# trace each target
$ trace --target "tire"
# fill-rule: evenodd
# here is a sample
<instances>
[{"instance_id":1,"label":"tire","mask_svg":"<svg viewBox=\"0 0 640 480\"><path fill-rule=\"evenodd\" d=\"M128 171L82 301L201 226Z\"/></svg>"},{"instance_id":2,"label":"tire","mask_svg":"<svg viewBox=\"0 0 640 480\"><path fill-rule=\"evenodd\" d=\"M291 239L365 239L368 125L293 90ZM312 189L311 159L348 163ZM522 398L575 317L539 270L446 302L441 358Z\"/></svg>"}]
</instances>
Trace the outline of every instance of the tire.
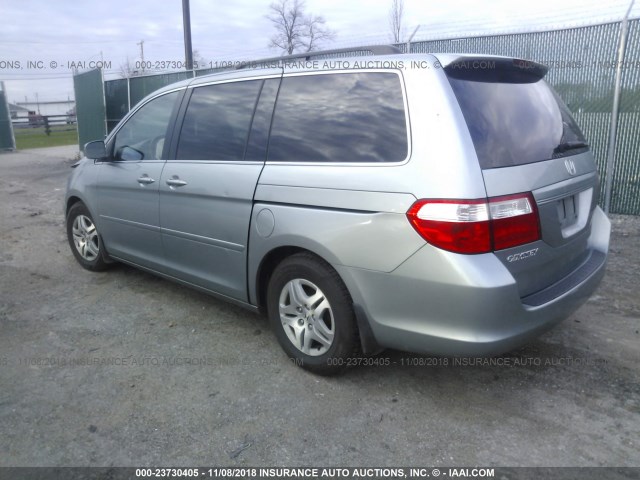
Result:
<instances>
[{"instance_id":1,"label":"tire","mask_svg":"<svg viewBox=\"0 0 640 480\"><path fill-rule=\"evenodd\" d=\"M331 375L339 373L345 369L359 353L359 338L351 298L343 282L335 270L325 262L308 253L299 253L285 259L276 267L269 281L267 293L267 310L270 322L280 344L287 354L296 364L309 371L323 375Z\"/></svg>"},{"instance_id":2,"label":"tire","mask_svg":"<svg viewBox=\"0 0 640 480\"><path fill-rule=\"evenodd\" d=\"M92 271L100 271L105 270L108 266L103 257L103 246L102 241L93 221L91 214L83 203L79 202L71 207L67 215L66 223L67 237L72 251L77 261L86 269Z\"/></svg>"}]
</instances>

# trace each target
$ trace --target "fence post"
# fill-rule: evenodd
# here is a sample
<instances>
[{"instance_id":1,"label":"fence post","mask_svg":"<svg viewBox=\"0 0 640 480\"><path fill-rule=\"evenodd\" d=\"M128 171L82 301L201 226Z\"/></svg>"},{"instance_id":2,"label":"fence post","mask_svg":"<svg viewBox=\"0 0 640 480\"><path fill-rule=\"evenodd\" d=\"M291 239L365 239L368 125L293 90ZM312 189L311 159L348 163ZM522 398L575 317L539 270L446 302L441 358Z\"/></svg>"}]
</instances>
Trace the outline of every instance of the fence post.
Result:
<instances>
[{"instance_id":1,"label":"fence post","mask_svg":"<svg viewBox=\"0 0 640 480\"><path fill-rule=\"evenodd\" d=\"M44 124L44 129L47 136L50 136L51 132L51 130L48 116L44 116L43 118Z\"/></svg>"},{"instance_id":2,"label":"fence post","mask_svg":"<svg viewBox=\"0 0 640 480\"><path fill-rule=\"evenodd\" d=\"M4 82L0 81L0 150L16 150L15 137L8 103L7 94L4 86Z\"/></svg>"},{"instance_id":3,"label":"fence post","mask_svg":"<svg viewBox=\"0 0 640 480\"><path fill-rule=\"evenodd\" d=\"M406 52L404 52L408 54L412 52L410 50L411 48L411 42L418 30L421 26L422 25L418 24L408 39L406 43Z\"/></svg>"},{"instance_id":4,"label":"fence post","mask_svg":"<svg viewBox=\"0 0 640 480\"><path fill-rule=\"evenodd\" d=\"M615 158L616 136L617 124L619 108L620 92L622 70L625 54L626 41L628 30L628 19L635 0L631 0L631 2L621 24L619 46L618 51L613 102L611 117L606 167L605 172L605 195L604 210L608 217L610 212L613 178L615 170Z\"/></svg>"}]
</instances>

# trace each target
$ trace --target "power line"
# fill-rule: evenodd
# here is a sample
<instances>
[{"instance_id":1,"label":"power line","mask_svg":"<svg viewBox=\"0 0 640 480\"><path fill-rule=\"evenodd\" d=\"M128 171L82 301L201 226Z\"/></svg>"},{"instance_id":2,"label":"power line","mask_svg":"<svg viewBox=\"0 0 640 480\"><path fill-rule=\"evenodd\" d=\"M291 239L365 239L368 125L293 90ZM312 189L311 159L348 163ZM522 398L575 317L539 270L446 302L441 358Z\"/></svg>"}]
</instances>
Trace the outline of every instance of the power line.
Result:
<instances>
[{"instance_id":1,"label":"power line","mask_svg":"<svg viewBox=\"0 0 640 480\"><path fill-rule=\"evenodd\" d=\"M54 76L50 77L28 78L7 78L3 81L30 81L51 80L68 79L72 79L72 75L68 74L67 76Z\"/></svg>"},{"instance_id":2,"label":"power line","mask_svg":"<svg viewBox=\"0 0 640 480\"><path fill-rule=\"evenodd\" d=\"M79 45L110 44L127 44L131 43L131 39L121 40L88 41L62 41L53 38L49 41L32 41L28 40L20 41L0 41L0 45L22 45L43 44L51 46L52 44L67 45ZM156 40L145 40L151 43L163 43L180 44L183 42L163 39L158 39Z\"/></svg>"}]
</instances>

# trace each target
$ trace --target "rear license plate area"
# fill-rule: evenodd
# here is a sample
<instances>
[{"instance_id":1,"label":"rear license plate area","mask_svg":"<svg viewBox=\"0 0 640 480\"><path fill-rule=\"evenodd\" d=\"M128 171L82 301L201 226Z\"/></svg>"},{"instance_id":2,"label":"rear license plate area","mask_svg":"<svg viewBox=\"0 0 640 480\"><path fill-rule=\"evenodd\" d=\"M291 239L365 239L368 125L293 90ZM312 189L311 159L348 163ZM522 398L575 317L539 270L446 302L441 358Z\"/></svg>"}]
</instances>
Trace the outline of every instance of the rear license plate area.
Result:
<instances>
[{"instance_id":1,"label":"rear license plate area","mask_svg":"<svg viewBox=\"0 0 640 480\"><path fill-rule=\"evenodd\" d=\"M578 221L579 213L578 203L576 196L578 195L570 195L572 196L565 197L557 202L558 217L560 222L561 228L564 229L573 225Z\"/></svg>"}]
</instances>

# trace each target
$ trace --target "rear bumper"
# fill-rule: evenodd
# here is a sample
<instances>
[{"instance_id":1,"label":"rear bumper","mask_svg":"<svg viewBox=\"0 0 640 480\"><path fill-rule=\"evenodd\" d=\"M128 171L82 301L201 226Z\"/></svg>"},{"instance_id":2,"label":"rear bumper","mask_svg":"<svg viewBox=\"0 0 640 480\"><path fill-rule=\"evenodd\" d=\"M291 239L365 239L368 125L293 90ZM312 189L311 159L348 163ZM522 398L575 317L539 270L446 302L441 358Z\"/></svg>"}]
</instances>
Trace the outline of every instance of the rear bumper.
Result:
<instances>
[{"instance_id":1,"label":"rear bumper","mask_svg":"<svg viewBox=\"0 0 640 480\"><path fill-rule=\"evenodd\" d=\"M385 273L337 266L338 270L351 292L354 302L368 321L371 332L379 346L418 353L445 355L495 355L514 349L539 335L566 318L584 303L597 287L604 275L609 241L610 222L599 208L594 212L589 247L591 253L585 262L565 278L541 292L520 299L515 279L493 254L467 256L449 253L426 245L391 273Z\"/></svg>"}]
</instances>

